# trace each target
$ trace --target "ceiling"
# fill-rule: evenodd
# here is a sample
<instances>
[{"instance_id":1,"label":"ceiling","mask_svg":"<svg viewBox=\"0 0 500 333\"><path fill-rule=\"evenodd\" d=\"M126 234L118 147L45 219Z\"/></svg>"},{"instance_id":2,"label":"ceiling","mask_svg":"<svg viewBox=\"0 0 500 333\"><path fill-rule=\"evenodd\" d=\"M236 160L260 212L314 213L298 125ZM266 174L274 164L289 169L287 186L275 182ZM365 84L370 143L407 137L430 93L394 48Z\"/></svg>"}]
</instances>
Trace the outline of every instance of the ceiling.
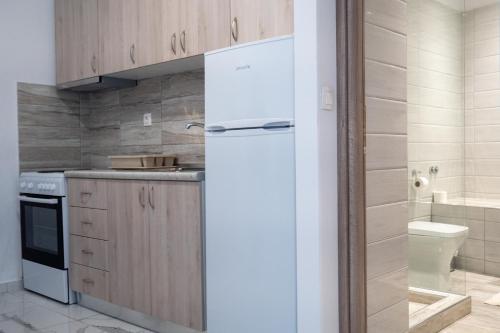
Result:
<instances>
[{"instance_id":1,"label":"ceiling","mask_svg":"<svg viewBox=\"0 0 500 333\"><path fill-rule=\"evenodd\" d=\"M459 11L464 11L464 7L466 12L467 11L468 11L496 3L500 3L500 0L436 0L446 6L447 6Z\"/></svg>"}]
</instances>

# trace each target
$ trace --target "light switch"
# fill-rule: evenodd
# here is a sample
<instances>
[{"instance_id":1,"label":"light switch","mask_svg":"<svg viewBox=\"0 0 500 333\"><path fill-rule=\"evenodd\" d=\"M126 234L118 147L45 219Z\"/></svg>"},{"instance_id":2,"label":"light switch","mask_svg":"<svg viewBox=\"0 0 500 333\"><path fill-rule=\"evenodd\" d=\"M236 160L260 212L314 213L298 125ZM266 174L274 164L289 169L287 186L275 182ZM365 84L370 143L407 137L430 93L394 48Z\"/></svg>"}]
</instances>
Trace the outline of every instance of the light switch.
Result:
<instances>
[{"instance_id":1,"label":"light switch","mask_svg":"<svg viewBox=\"0 0 500 333\"><path fill-rule=\"evenodd\" d=\"M152 117L151 113L145 113L143 117L144 126L146 127L151 126L152 126Z\"/></svg>"},{"instance_id":2,"label":"light switch","mask_svg":"<svg viewBox=\"0 0 500 333\"><path fill-rule=\"evenodd\" d=\"M322 110L331 111L334 109L334 100L332 90L327 86L323 86L321 92L321 108Z\"/></svg>"}]
</instances>

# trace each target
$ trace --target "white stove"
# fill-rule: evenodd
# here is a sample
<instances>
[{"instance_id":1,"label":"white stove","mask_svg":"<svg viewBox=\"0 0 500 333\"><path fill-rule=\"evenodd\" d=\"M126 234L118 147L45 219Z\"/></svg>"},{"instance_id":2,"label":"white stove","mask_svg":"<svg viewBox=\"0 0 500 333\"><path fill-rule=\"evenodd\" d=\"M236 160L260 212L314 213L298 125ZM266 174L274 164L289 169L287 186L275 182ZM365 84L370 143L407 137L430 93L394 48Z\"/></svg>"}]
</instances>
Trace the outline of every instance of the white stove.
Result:
<instances>
[{"instance_id":1,"label":"white stove","mask_svg":"<svg viewBox=\"0 0 500 333\"><path fill-rule=\"evenodd\" d=\"M68 271L69 267L69 226L66 182L63 171L53 171L49 172L28 172L20 174L19 183L20 221L21 225L23 281L24 288L67 304L74 303L75 299L74 294L69 287Z\"/></svg>"}]
</instances>

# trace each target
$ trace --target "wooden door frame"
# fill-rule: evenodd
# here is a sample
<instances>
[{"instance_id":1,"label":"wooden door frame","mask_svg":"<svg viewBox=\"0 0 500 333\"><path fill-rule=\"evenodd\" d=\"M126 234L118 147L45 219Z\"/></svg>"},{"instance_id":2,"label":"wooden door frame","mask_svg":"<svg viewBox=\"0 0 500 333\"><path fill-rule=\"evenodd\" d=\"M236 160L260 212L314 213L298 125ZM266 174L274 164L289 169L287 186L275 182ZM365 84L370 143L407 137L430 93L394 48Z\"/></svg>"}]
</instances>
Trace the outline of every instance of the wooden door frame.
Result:
<instances>
[{"instance_id":1,"label":"wooden door frame","mask_svg":"<svg viewBox=\"0 0 500 333\"><path fill-rule=\"evenodd\" d=\"M339 325L341 333L364 333L367 329L367 294L366 261L365 180L365 97L364 70L364 0L337 0L337 50L338 138L339 217L338 215L339 230Z\"/></svg>"}]
</instances>

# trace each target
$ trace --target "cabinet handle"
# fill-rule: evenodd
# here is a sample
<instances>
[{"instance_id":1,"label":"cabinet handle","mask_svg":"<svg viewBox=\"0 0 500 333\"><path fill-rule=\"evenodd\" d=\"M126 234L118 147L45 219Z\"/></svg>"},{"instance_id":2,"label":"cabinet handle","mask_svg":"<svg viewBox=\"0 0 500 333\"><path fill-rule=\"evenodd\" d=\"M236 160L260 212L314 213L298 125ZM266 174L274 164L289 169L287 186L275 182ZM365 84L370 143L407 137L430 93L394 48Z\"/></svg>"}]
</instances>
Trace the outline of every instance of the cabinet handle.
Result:
<instances>
[{"instance_id":1,"label":"cabinet handle","mask_svg":"<svg viewBox=\"0 0 500 333\"><path fill-rule=\"evenodd\" d=\"M91 195L92 197L92 193L90 192L81 192L80 195L80 202L84 204L88 203L88 200L89 202Z\"/></svg>"},{"instance_id":2,"label":"cabinet handle","mask_svg":"<svg viewBox=\"0 0 500 333\"><path fill-rule=\"evenodd\" d=\"M94 223L90 221L81 221L81 224L84 225L91 225Z\"/></svg>"},{"instance_id":3,"label":"cabinet handle","mask_svg":"<svg viewBox=\"0 0 500 333\"><path fill-rule=\"evenodd\" d=\"M89 278L85 278L81 281L84 281L82 282L86 284L90 284L94 285L95 284L94 280L93 280Z\"/></svg>"},{"instance_id":4,"label":"cabinet handle","mask_svg":"<svg viewBox=\"0 0 500 333\"><path fill-rule=\"evenodd\" d=\"M91 68L94 73L98 72L97 71L96 62L97 60L95 54L92 56L91 63Z\"/></svg>"},{"instance_id":5,"label":"cabinet handle","mask_svg":"<svg viewBox=\"0 0 500 333\"><path fill-rule=\"evenodd\" d=\"M80 251L82 252L82 253L86 255L92 255L94 254L93 251L84 249Z\"/></svg>"},{"instance_id":6,"label":"cabinet handle","mask_svg":"<svg viewBox=\"0 0 500 333\"><path fill-rule=\"evenodd\" d=\"M152 209L155 209L154 190L154 186L151 186L151 191L149 192L148 199L150 205Z\"/></svg>"},{"instance_id":7,"label":"cabinet handle","mask_svg":"<svg viewBox=\"0 0 500 333\"><path fill-rule=\"evenodd\" d=\"M231 33L234 40L236 42L238 41L239 33L238 25L238 21L237 17L234 17L232 21L231 28Z\"/></svg>"},{"instance_id":8,"label":"cabinet handle","mask_svg":"<svg viewBox=\"0 0 500 333\"><path fill-rule=\"evenodd\" d=\"M186 33L184 29L181 33L180 38L180 42L181 48L184 53L186 53Z\"/></svg>"},{"instance_id":9,"label":"cabinet handle","mask_svg":"<svg viewBox=\"0 0 500 333\"><path fill-rule=\"evenodd\" d=\"M176 38L176 33L173 33L171 37L171 49L174 55L178 54L177 53L176 46L176 42L177 36Z\"/></svg>"},{"instance_id":10,"label":"cabinet handle","mask_svg":"<svg viewBox=\"0 0 500 333\"><path fill-rule=\"evenodd\" d=\"M139 193L139 200L140 204L144 209L145 207L145 187L143 186L141 191Z\"/></svg>"},{"instance_id":11,"label":"cabinet handle","mask_svg":"<svg viewBox=\"0 0 500 333\"><path fill-rule=\"evenodd\" d=\"M132 44L131 48L130 46L130 58L133 64L137 63L136 62L135 57L135 44Z\"/></svg>"}]
</instances>

